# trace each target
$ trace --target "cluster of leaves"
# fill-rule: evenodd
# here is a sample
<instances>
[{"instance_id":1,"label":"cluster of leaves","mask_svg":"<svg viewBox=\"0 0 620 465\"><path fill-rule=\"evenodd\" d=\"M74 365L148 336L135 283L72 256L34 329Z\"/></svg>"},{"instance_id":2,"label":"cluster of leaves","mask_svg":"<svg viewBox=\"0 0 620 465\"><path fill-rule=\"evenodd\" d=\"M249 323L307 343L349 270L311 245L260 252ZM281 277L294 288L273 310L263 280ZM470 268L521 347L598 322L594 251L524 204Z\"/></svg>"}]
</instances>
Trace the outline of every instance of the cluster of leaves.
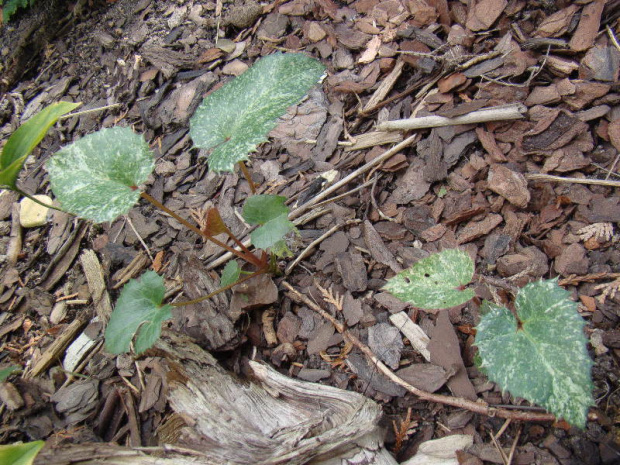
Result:
<instances>
[{"instance_id":1,"label":"cluster of leaves","mask_svg":"<svg viewBox=\"0 0 620 465\"><path fill-rule=\"evenodd\" d=\"M248 158L248 153L256 149L257 145L267 140L267 135L288 107L300 101L322 76L324 69L320 62L304 55L275 53L260 60L250 69L207 97L190 120L192 138L197 146L211 150L208 167L215 171L232 171L235 164ZM128 128L115 127L100 130L81 139L57 152L47 163L52 190L64 209L81 217L97 222L111 221L130 210L141 197L139 188L153 171L153 156L144 138ZM106 330L106 346L111 353L134 351L140 354L153 345L160 335L161 323L171 317L171 307L163 304L165 291L163 278L152 272L147 272L138 280L131 280L122 291ZM247 200L243 209L243 217L249 224L258 226L251 234L251 242L255 248L269 251L278 257L289 253L283 237L296 229L288 219L289 210L284 197L272 195L254 195ZM7 183L14 182L26 156L22 152L7 158ZM211 224L203 231L208 238L224 232L232 235L214 209L210 214ZM232 261L225 267L221 281L223 286L235 283L243 272L237 262ZM46 120L45 132L54 121ZM44 128L39 121L37 127Z\"/></svg>"},{"instance_id":2,"label":"cluster of leaves","mask_svg":"<svg viewBox=\"0 0 620 465\"><path fill-rule=\"evenodd\" d=\"M16 13L18 9L23 8L27 8L31 6L35 3L35 0L0 0L0 9L2 13L2 19L4 23L10 21L11 17Z\"/></svg>"},{"instance_id":3,"label":"cluster of leaves","mask_svg":"<svg viewBox=\"0 0 620 465\"><path fill-rule=\"evenodd\" d=\"M585 323L577 311L577 304L569 298L569 292L560 287L555 280L544 280L527 284L518 294L514 302L515 314L506 308L485 301L482 306L480 322L476 329L476 344L478 348L479 366L488 378L512 394L542 406L552 413L581 428L585 426L588 408L593 405L591 373L592 362L586 348L587 341L583 331ZM398 298L422 309L443 309L463 304L474 296L473 290L466 288L473 278L474 263L466 252L454 249L449 249L421 260L413 266L390 279L384 288Z\"/></svg>"}]
</instances>

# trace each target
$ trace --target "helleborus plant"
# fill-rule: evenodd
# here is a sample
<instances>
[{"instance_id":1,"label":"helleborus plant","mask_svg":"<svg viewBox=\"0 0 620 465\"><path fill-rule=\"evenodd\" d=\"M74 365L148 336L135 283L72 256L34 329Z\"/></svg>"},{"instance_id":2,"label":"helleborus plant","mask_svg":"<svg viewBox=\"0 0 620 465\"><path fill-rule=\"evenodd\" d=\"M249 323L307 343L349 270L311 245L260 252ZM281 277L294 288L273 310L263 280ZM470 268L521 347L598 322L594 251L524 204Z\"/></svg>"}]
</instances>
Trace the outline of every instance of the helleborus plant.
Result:
<instances>
[{"instance_id":1,"label":"helleborus plant","mask_svg":"<svg viewBox=\"0 0 620 465\"><path fill-rule=\"evenodd\" d=\"M475 344L479 349L480 369L503 390L541 406L573 425L584 429L589 406L593 406L591 372L592 362L586 348L587 339L582 331L585 323L577 311L577 304L569 298L569 293L558 285L556 280L544 280L526 285L518 294L514 303L515 313L506 308L487 302L482 302L480 323L476 328ZM400 299L422 309L444 309L463 304L474 296L474 292L466 287L473 278L474 264L468 254L462 251L450 249L421 260L408 269L390 279L384 288Z\"/></svg>"},{"instance_id":2,"label":"helleborus plant","mask_svg":"<svg viewBox=\"0 0 620 465\"><path fill-rule=\"evenodd\" d=\"M142 198L166 213L197 234L223 248L253 267L253 271L244 271L237 262L230 262L224 269L219 292L262 273L275 272L275 257L288 253L284 238L295 227L288 219L289 210L283 196L259 195L248 198L243 215L248 224L258 226L250 235L254 251L249 250L227 227L216 208L193 213L197 227L140 189L154 169L153 155L143 138L128 128L116 127L102 130L84 137L56 153L46 164L52 189L64 209L78 216L97 222L111 221L126 213ZM191 135L198 146L214 150L209 157L209 167L216 171L230 171L261 143L267 140L268 133L291 104L298 103L323 75L324 67L316 60L304 55L275 53L258 61L246 72L207 97L191 120ZM150 271L139 280L132 280L123 289L106 331L106 345L113 354L132 350L138 353L145 351L158 339L162 322L171 316L170 306L163 303L164 289L163 278ZM211 294L189 302L171 304L176 306L194 303L212 296ZM245 165L241 165L244 174L254 189ZM223 233L228 237L223 241L218 239Z\"/></svg>"}]
</instances>

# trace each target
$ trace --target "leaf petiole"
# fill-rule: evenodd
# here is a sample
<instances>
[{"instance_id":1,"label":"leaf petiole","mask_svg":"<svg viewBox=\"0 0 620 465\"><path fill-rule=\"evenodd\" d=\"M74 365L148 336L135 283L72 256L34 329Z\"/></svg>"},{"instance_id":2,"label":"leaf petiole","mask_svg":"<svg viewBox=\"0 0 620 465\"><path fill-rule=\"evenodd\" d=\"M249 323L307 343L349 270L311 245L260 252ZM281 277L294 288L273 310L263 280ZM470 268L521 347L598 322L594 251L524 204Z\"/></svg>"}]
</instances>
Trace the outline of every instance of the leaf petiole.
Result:
<instances>
[{"instance_id":1,"label":"leaf petiole","mask_svg":"<svg viewBox=\"0 0 620 465\"><path fill-rule=\"evenodd\" d=\"M247 252L237 250L225 243L218 240L202 231L197 227L168 208L148 194L141 191L140 196L158 208L171 216L192 231L219 246L243 260L260 268L263 268L263 261L246 248Z\"/></svg>"},{"instance_id":2,"label":"leaf petiole","mask_svg":"<svg viewBox=\"0 0 620 465\"><path fill-rule=\"evenodd\" d=\"M42 206L51 209L61 212L73 215L72 214L62 209L49 204L47 204L39 200L35 197L16 187L12 188L8 188L14 191L21 195Z\"/></svg>"},{"instance_id":3,"label":"leaf petiole","mask_svg":"<svg viewBox=\"0 0 620 465\"><path fill-rule=\"evenodd\" d=\"M209 299L216 295L221 293L235 286L251 279L256 276L263 274L269 271L268 267L264 267L240 279L235 282L228 285L220 288L207 295L188 301L168 304L175 307L180 307L195 304Z\"/></svg>"}]
</instances>

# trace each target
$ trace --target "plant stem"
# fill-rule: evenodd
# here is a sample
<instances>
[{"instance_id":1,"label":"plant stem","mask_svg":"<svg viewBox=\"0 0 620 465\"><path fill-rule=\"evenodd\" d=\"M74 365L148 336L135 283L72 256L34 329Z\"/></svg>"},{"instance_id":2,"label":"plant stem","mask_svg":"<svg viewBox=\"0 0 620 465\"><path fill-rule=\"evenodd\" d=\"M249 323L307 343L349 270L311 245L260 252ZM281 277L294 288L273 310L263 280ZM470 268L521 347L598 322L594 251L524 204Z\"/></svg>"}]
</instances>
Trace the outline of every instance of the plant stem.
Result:
<instances>
[{"instance_id":1,"label":"plant stem","mask_svg":"<svg viewBox=\"0 0 620 465\"><path fill-rule=\"evenodd\" d=\"M65 213L71 214L70 213L63 210L62 209L49 204L47 204L37 199L33 196L27 193L16 187L10 189L38 204L44 207L48 208Z\"/></svg>"},{"instance_id":2,"label":"plant stem","mask_svg":"<svg viewBox=\"0 0 620 465\"><path fill-rule=\"evenodd\" d=\"M252 195L256 194L256 187L252 179L251 180L251 175L244 162L245 161L239 161L239 166L245 178L249 184Z\"/></svg>"},{"instance_id":3,"label":"plant stem","mask_svg":"<svg viewBox=\"0 0 620 465\"><path fill-rule=\"evenodd\" d=\"M237 238L228 227L224 225L226 230L226 233L244 253L254 255L245 245L242 241Z\"/></svg>"},{"instance_id":4,"label":"plant stem","mask_svg":"<svg viewBox=\"0 0 620 465\"><path fill-rule=\"evenodd\" d=\"M207 300L220 293L225 291L254 277L266 273L268 268L262 268L255 272L238 280L235 282L223 287L216 290L207 295L188 301L174 303L169 304L175 307L180 307L195 304Z\"/></svg>"},{"instance_id":5,"label":"plant stem","mask_svg":"<svg viewBox=\"0 0 620 465\"><path fill-rule=\"evenodd\" d=\"M213 237L206 234L197 227L178 215L148 194L144 192L141 192L141 197L148 201L156 207L168 214L192 231L226 250L247 262L261 268L263 265L261 260L252 253L239 251L225 243L218 240Z\"/></svg>"}]
</instances>

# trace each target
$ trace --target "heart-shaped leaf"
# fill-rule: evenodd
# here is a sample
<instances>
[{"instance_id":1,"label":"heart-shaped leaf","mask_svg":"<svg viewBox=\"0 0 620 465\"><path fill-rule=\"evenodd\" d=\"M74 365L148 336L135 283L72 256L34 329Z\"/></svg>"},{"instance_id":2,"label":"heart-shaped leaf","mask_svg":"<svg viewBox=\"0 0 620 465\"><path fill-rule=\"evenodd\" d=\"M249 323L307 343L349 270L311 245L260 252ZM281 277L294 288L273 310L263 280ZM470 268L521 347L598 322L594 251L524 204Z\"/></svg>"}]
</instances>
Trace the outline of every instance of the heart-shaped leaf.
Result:
<instances>
[{"instance_id":1,"label":"heart-shaped leaf","mask_svg":"<svg viewBox=\"0 0 620 465\"><path fill-rule=\"evenodd\" d=\"M172 316L170 305L163 305L165 290L163 278L153 271L147 271L137 280L130 280L124 287L111 316L105 333L106 349L113 354L125 353L130 351L130 345L133 340L135 353L139 354L145 351L155 343L161 334L161 324Z\"/></svg>"},{"instance_id":2,"label":"heart-shaped leaf","mask_svg":"<svg viewBox=\"0 0 620 465\"><path fill-rule=\"evenodd\" d=\"M558 286L556 279L527 284L519 293L515 301L515 305L518 321L508 309L487 303L477 328L476 343L481 361L481 367L489 379L514 396L522 397L545 408L573 425L583 428L586 422L588 409L593 403L591 373L592 362L586 348L586 338L583 332L585 323L577 311L577 304L569 298L570 293Z\"/></svg>"},{"instance_id":3,"label":"heart-shaped leaf","mask_svg":"<svg viewBox=\"0 0 620 465\"><path fill-rule=\"evenodd\" d=\"M255 230L250 235L252 244L256 247L264 250L271 249L274 254L277 250L277 255L282 255L287 249L283 241L284 236L295 229L294 224L288 220L289 209L285 204L286 198L282 196L272 195L254 195L246 200L243 209L242 215L245 221L252 225L262 225Z\"/></svg>"},{"instance_id":4,"label":"heart-shaped leaf","mask_svg":"<svg viewBox=\"0 0 620 465\"><path fill-rule=\"evenodd\" d=\"M251 241L254 246L262 250L272 249L272 252L281 251L284 236L295 229L294 224L288 220L287 215L284 214L269 221L255 230L250 235ZM278 252L277 255L282 255L282 252Z\"/></svg>"},{"instance_id":5,"label":"heart-shaped leaf","mask_svg":"<svg viewBox=\"0 0 620 465\"><path fill-rule=\"evenodd\" d=\"M46 443L41 440L37 441L19 444L0 445L0 463L4 465L32 465L37 455Z\"/></svg>"},{"instance_id":6,"label":"heart-shaped leaf","mask_svg":"<svg viewBox=\"0 0 620 465\"><path fill-rule=\"evenodd\" d=\"M28 156L32 151L41 141L50 129L62 115L68 113L82 104L78 103L64 102L59 102L50 105L45 108L32 117L18 128L7 141L0 154L0 186L4 186L8 188L16 188L15 184L20 171Z\"/></svg>"},{"instance_id":7,"label":"heart-shaped leaf","mask_svg":"<svg viewBox=\"0 0 620 465\"><path fill-rule=\"evenodd\" d=\"M461 305L474 297L474 290L462 288L471 282L474 272L474 263L466 252L456 249L448 249L420 260L411 267L388 280L384 288L402 301L410 303L416 307L423 309L443 309Z\"/></svg>"},{"instance_id":8,"label":"heart-shaped leaf","mask_svg":"<svg viewBox=\"0 0 620 465\"><path fill-rule=\"evenodd\" d=\"M289 54L276 53L261 59L245 72L206 97L190 121L190 133L195 145L205 149L214 149L208 160L210 169L214 171L233 171L235 163L248 159L248 153L256 150L257 145L267 140L267 134L275 127L277 119L284 115L288 107L297 103L317 83L324 72L324 67L319 61L302 54Z\"/></svg>"},{"instance_id":9,"label":"heart-shaped leaf","mask_svg":"<svg viewBox=\"0 0 620 465\"><path fill-rule=\"evenodd\" d=\"M83 138L59 151L47 163L52 189L64 209L77 215L98 222L111 221L128 211L138 200L140 193L137 186L144 183L153 169L154 164L152 154L142 136L133 133L130 128L115 127L100 130Z\"/></svg>"},{"instance_id":10,"label":"heart-shaped leaf","mask_svg":"<svg viewBox=\"0 0 620 465\"><path fill-rule=\"evenodd\" d=\"M261 194L263 195L254 195L248 198L244 204L242 214L245 221L251 225L262 225L284 214L288 214L289 210L288 206L285 205L286 197L282 196Z\"/></svg>"}]
</instances>

